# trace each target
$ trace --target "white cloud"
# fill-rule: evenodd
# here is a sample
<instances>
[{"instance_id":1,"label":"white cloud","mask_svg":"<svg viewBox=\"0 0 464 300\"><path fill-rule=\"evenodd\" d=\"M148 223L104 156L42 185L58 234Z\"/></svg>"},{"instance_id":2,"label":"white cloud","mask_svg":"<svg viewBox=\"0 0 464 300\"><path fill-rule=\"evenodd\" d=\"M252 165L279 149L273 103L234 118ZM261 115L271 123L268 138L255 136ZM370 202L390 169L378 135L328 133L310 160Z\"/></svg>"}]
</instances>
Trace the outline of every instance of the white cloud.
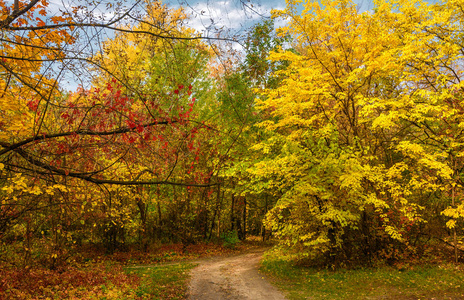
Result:
<instances>
[{"instance_id":1,"label":"white cloud","mask_svg":"<svg viewBox=\"0 0 464 300\"><path fill-rule=\"evenodd\" d=\"M171 0L163 3L165 3L174 8L181 6L185 8L185 12L190 15L187 25L200 33L204 36L214 37L218 36L231 38L240 40L244 40L250 27L264 18L269 18L272 9L283 9L285 6L285 0L264 1L256 0L224 0L220 1L208 0ZM238 43L233 43L231 46L233 50L240 52L243 51L243 47ZM279 24L283 21L277 20Z\"/></svg>"},{"instance_id":2,"label":"white cloud","mask_svg":"<svg viewBox=\"0 0 464 300\"><path fill-rule=\"evenodd\" d=\"M257 22L264 17L266 18L270 17L270 11L274 8L283 8L285 4L284 1L266 1L266 3L261 3L261 1L242 0L222 1L205 0L194 3L191 1L172 0L165 3L174 7L183 6L191 16L188 25L200 32L204 34L212 34L220 30L228 33L234 35L242 33L253 24Z\"/></svg>"}]
</instances>

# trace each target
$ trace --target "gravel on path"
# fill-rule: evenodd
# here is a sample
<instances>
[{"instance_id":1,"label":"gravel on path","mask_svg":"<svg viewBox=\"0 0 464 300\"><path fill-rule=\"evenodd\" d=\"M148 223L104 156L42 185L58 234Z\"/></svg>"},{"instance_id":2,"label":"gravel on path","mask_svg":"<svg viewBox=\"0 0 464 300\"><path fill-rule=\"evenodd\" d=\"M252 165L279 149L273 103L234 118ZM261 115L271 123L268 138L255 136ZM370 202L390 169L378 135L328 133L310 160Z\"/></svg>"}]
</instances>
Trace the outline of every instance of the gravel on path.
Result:
<instances>
[{"instance_id":1,"label":"gravel on path","mask_svg":"<svg viewBox=\"0 0 464 300\"><path fill-rule=\"evenodd\" d=\"M280 291L270 284L258 270L260 261L264 252L267 249L255 249L248 253L230 257L217 257L199 261L199 265L191 271L191 280L188 289L188 299L191 300L244 300L248 299L259 300L284 300L286 299Z\"/></svg>"}]
</instances>

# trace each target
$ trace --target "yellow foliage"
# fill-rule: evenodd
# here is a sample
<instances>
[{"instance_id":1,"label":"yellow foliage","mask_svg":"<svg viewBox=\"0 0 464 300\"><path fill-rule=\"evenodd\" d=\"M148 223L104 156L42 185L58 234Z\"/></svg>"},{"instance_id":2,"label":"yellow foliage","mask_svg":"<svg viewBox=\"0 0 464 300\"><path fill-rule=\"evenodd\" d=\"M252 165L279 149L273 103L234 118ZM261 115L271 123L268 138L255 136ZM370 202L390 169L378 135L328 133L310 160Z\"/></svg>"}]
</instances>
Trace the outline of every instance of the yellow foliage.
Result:
<instances>
[{"instance_id":1,"label":"yellow foliage","mask_svg":"<svg viewBox=\"0 0 464 300\"><path fill-rule=\"evenodd\" d=\"M159 1L146 1L146 9L147 13L143 21L130 28L124 29L145 32L149 34L136 34L128 32L117 33L115 37L103 43L103 51L95 58L98 63L105 65L105 71L94 82L94 87L102 88L113 78L125 83L122 89L123 93L136 96L146 93L153 93L157 88L159 92L171 92L171 89L179 84L186 84L186 82L171 82L176 73L180 73L185 76L195 74L191 71L183 72L192 62L177 56L176 50L179 46L184 54L194 51L207 55L211 55L207 46L200 40L194 40L182 39L195 37L197 33L192 29L184 25L187 15L182 8L170 9ZM155 68L164 68L164 72L157 73ZM171 37L179 38L180 40L175 39ZM167 36L171 38L162 38Z\"/></svg>"},{"instance_id":2,"label":"yellow foliage","mask_svg":"<svg viewBox=\"0 0 464 300\"><path fill-rule=\"evenodd\" d=\"M275 51L268 59L288 66L275 75L282 79L278 87L261 90L261 96L256 102L259 109L269 113L270 118L257 125L266 130L270 137L253 146L254 150L260 151L267 157L249 170L252 175L272 183L283 195L281 202L285 206L274 209L271 214L286 215L287 222L306 224L290 228L278 218L268 217L268 225L279 224L275 229L308 245L324 243L314 231L324 231L314 224L322 220L327 228L335 228L340 235L347 229L356 230L362 212L374 220L381 218L384 232L393 239L406 242L403 225L422 222L421 213L427 200L426 193L449 192L451 185L460 181L458 173L464 165L460 158L464 150L463 126L462 61L462 1L447 1L432 5L422 1L377 0L372 11L359 13L353 1L306 1L300 14L295 1L288 1L286 10L273 11L273 16L288 19L288 25L279 29L280 34L292 36L291 50ZM455 210L445 210L444 215L454 218L464 217ZM446 202L450 199L443 193L440 200ZM454 221L450 221L447 226L454 226ZM386 212L393 214L395 218L387 216ZM294 211L302 208L306 213ZM320 207L312 212L312 206Z\"/></svg>"}]
</instances>

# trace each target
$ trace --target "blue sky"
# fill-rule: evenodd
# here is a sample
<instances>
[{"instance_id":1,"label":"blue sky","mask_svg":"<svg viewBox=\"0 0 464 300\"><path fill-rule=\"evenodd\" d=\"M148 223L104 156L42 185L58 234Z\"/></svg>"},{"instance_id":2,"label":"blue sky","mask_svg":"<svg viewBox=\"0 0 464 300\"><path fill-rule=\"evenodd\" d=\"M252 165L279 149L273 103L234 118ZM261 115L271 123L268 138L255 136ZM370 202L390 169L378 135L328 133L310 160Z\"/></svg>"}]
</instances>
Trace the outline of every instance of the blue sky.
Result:
<instances>
[{"instance_id":1,"label":"blue sky","mask_svg":"<svg viewBox=\"0 0 464 300\"><path fill-rule=\"evenodd\" d=\"M200 31L207 31L215 27L218 28L230 29L232 31L240 32L259 20L263 17L269 17L271 9L281 9L285 8L285 0L196 0L164 0L163 2L173 6L177 6L182 5L186 10L192 14L192 18L190 22L191 26ZM355 0L354 2L359 5L359 9L362 11L372 8L372 0Z\"/></svg>"},{"instance_id":2,"label":"blue sky","mask_svg":"<svg viewBox=\"0 0 464 300\"><path fill-rule=\"evenodd\" d=\"M243 30L259 20L263 17L269 17L271 9L280 8L285 8L285 0L273 0L269 1L261 0L223 0L219 1L215 0L165 0L162 2L175 6L181 5L186 8L187 12L191 13L190 25L200 31L207 32L216 28L223 28L223 30L230 30L234 32L239 32Z\"/></svg>"},{"instance_id":3,"label":"blue sky","mask_svg":"<svg viewBox=\"0 0 464 300\"><path fill-rule=\"evenodd\" d=\"M191 14L189 25L202 33L203 36L216 37L219 30L222 37L233 37L241 39L246 35L249 27L263 18L270 17L271 9L281 9L285 8L285 0L160 0L173 7L177 7L181 6L185 7L187 13ZM112 32L107 32L97 27L95 30L104 36L92 36L97 32L90 32L90 37L87 45L94 45L81 50L91 56L91 51L97 51L102 40L113 37ZM84 3L84 0L50 0L50 5L49 9L52 14L57 13L59 14L59 10L69 8L69 5L75 5ZM110 20L115 17L114 13L109 13L105 10L106 4L114 3L114 0L96 0L101 4L92 10L94 14L108 20ZM370 10L373 7L372 0L353 0L358 6L360 11ZM76 81L82 82L75 78L80 78L78 74L65 78L70 88L77 86ZM127 0L124 2L128 5L135 2L135 0ZM238 51L242 48L237 44L233 47ZM14 0L6 0L6 2L12 4ZM427 0L433 2L438 0Z\"/></svg>"},{"instance_id":4,"label":"blue sky","mask_svg":"<svg viewBox=\"0 0 464 300\"><path fill-rule=\"evenodd\" d=\"M281 9L285 7L285 0L162 0L162 2L177 6L181 5L191 12L193 17L191 21L192 26L198 30L207 30L213 26L228 28L238 30L248 27L252 23L257 21L263 16L270 16L271 9ZM359 11L365 11L373 8L373 0L353 0L358 6ZM436 2L439 0L423 0L429 2Z\"/></svg>"}]
</instances>

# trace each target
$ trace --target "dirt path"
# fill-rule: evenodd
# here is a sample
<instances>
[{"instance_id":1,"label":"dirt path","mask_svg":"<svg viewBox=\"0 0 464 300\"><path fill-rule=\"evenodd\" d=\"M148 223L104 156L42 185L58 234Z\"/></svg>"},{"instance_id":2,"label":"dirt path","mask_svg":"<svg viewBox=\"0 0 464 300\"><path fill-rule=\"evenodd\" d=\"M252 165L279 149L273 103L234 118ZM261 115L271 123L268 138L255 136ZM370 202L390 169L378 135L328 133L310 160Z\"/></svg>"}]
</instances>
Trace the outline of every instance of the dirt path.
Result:
<instances>
[{"instance_id":1,"label":"dirt path","mask_svg":"<svg viewBox=\"0 0 464 300\"><path fill-rule=\"evenodd\" d=\"M188 290L188 300L219 300L224 299L231 300L238 299L243 300L247 299L260 300L285 300L283 294L270 284L258 271L259 262L265 249L257 249L245 254L229 257L220 257L199 261L199 266L193 269L191 273L191 280Z\"/></svg>"}]
</instances>

